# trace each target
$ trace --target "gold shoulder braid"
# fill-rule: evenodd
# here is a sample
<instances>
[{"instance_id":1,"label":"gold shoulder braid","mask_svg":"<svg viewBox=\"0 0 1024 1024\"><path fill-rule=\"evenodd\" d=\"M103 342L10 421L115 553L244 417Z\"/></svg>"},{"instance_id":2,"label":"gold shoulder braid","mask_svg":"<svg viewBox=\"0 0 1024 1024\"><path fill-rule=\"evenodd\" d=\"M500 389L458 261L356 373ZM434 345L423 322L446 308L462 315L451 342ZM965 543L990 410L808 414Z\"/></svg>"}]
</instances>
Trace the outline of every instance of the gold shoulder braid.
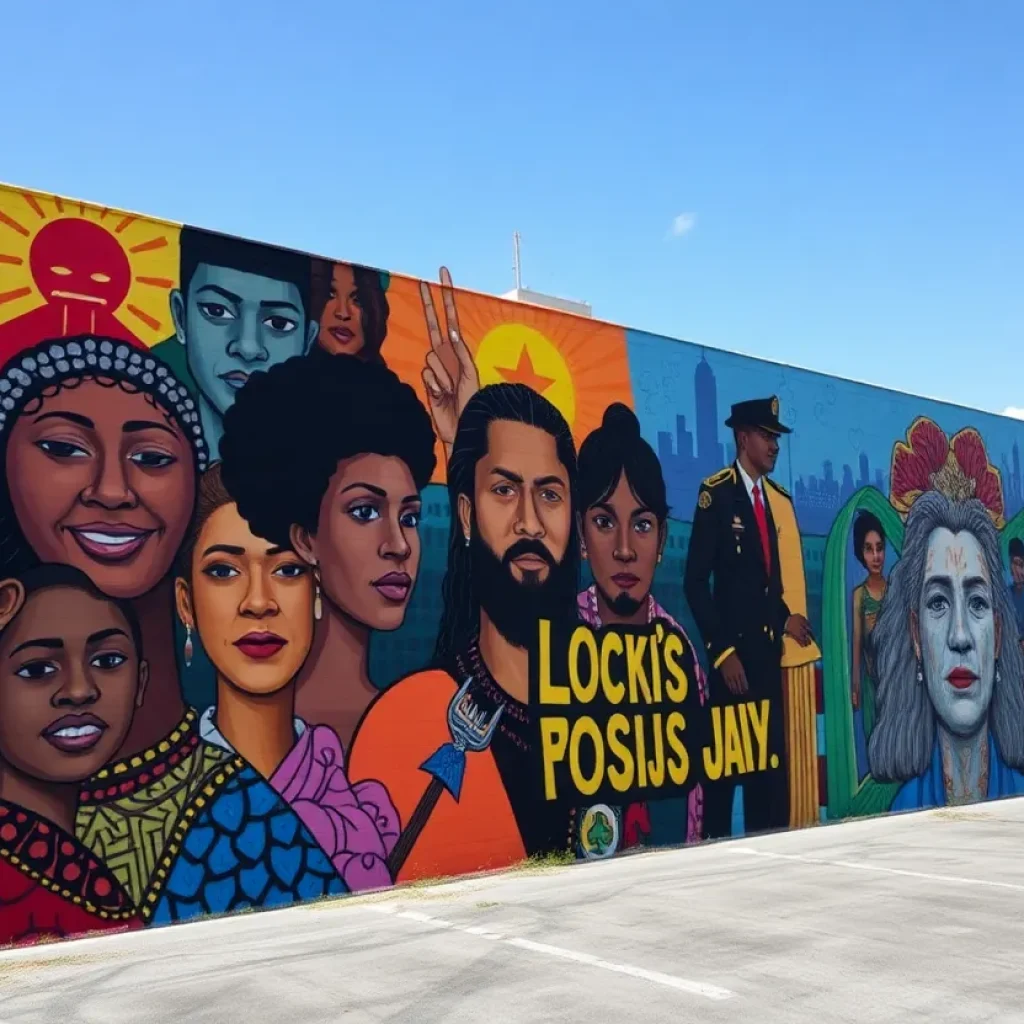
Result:
<instances>
[{"instance_id":1,"label":"gold shoulder braid","mask_svg":"<svg viewBox=\"0 0 1024 1024\"><path fill-rule=\"evenodd\" d=\"M735 482L736 476L734 469L731 467L726 467L703 481L704 486L711 488L727 482Z\"/></svg>"}]
</instances>

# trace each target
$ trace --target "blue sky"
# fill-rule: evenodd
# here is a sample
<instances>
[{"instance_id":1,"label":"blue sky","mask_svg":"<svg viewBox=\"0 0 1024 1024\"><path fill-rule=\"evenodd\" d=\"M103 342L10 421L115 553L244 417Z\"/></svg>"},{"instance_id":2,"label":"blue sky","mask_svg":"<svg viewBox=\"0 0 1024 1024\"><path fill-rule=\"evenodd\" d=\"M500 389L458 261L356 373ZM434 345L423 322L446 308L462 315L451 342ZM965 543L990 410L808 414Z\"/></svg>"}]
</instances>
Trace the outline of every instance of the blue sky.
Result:
<instances>
[{"instance_id":1,"label":"blue sky","mask_svg":"<svg viewBox=\"0 0 1024 1024\"><path fill-rule=\"evenodd\" d=\"M5 8L0 179L428 277L444 262L461 285L492 292L511 288L511 232L522 232L525 285L591 302L597 316L635 327L993 410L1024 405L1019 353L1024 334L1024 117L1024 4L1010 0L975 5L934 0L807 2L520 0L510 5L464 2L178 2L166 5L50 0L45 16L23 1Z\"/></svg>"}]
</instances>

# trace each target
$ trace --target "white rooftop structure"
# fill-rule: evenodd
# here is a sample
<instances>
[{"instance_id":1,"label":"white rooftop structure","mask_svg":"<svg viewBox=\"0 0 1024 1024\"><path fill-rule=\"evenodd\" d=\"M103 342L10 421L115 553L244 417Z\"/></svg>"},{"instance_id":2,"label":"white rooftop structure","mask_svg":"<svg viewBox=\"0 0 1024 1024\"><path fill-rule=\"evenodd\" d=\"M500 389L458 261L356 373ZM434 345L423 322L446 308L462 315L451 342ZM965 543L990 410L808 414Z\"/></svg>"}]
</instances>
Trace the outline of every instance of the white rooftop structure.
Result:
<instances>
[{"instance_id":1,"label":"white rooftop structure","mask_svg":"<svg viewBox=\"0 0 1024 1024\"><path fill-rule=\"evenodd\" d=\"M513 234L515 287L512 291L503 294L501 298L508 300L544 307L586 317L592 317L592 308L588 303L566 299L531 290L522 286L520 251L520 236L518 231Z\"/></svg>"},{"instance_id":2,"label":"white rooftop structure","mask_svg":"<svg viewBox=\"0 0 1024 1024\"><path fill-rule=\"evenodd\" d=\"M545 307L586 317L592 317L592 309L589 304L548 295L525 288L517 288L502 295L503 299Z\"/></svg>"}]
</instances>

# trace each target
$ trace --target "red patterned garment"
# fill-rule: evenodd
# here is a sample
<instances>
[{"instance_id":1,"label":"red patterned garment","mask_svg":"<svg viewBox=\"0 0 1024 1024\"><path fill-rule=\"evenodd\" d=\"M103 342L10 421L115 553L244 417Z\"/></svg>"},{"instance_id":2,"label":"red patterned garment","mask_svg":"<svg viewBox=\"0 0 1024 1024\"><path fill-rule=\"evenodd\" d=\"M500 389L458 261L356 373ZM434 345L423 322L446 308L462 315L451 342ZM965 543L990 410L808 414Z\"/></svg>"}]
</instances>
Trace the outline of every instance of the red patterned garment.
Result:
<instances>
[{"instance_id":1,"label":"red patterned garment","mask_svg":"<svg viewBox=\"0 0 1024 1024\"><path fill-rule=\"evenodd\" d=\"M132 930L143 927L134 906L116 878L76 839L54 824L15 804L0 800L0 946L29 944L44 940L62 939L99 931Z\"/></svg>"}]
</instances>

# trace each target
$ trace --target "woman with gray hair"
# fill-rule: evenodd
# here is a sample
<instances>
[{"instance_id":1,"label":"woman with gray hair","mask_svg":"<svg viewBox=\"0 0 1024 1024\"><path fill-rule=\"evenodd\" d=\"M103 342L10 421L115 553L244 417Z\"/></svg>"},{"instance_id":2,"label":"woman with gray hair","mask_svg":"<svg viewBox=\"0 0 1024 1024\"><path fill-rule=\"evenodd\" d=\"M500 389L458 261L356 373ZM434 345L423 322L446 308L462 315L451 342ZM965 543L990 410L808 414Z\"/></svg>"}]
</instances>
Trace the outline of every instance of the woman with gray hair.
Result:
<instances>
[{"instance_id":1,"label":"woman with gray hair","mask_svg":"<svg viewBox=\"0 0 1024 1024\"><path fill-rule=\"evenodd\" d=\"M1017 770L1024 765L1024 658L1016 641L1014 612L1002 581L999 540L991 509L974 495L974 488L950 490L933 478L933 487L916 497L909 509L901 556L892 574L871 640L878 680L877 718L868 749L871 772L878 781L903 782L890 809L901 810L966 803L1024 792L1024 776Z\"/></svg>"}]
</instances>

